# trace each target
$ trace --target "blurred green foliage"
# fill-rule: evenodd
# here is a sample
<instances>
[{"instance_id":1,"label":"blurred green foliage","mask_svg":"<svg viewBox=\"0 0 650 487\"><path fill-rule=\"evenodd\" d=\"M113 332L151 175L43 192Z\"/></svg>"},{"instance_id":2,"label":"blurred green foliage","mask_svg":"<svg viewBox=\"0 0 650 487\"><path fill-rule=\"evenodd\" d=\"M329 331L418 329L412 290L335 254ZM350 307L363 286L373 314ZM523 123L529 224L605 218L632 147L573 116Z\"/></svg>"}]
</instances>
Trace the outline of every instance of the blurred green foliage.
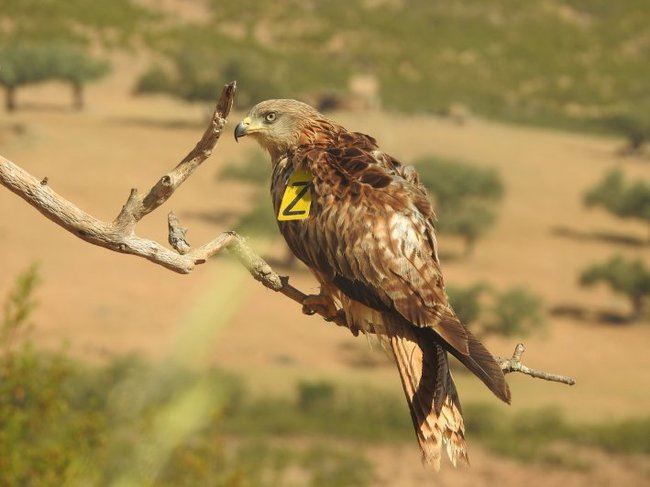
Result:
<instances>
[{"instance_id":1,"label":"blurred green foliage","mask_svg":"<svg viewBox=\"0 0 650 487\"><path fill-rule=\"evenodd\" d=\"M447 233L461 236L465 242L465 253L472 252L477 240L486 233L496 220L496 204L502 199L504 191L503 184L499 174L495 169L478 167L459 162L428 156L415 161L421 180L434 200L438 219L436 227L442 233Z\"/></svg>"},{"instance_id":2,"label":"blurred green foliage","mask_svg":"<svg viewBox=\"0 0 650 487\"><path fill-rule=\"evenodd\" d=\"M642 153L644 147L650 139L650 116L646 114L650 113L650 104L638 112L625 114L618 114L603 118L603 123L608 129L623 136L626 140L628 144L620 151L624 155L634 155Z\"/></svg>"},{"instance_id":3,"label":"blurred green foliage","mask_svg":"<svg viewBox=\"0 0 650 487\"><path fill-rule=\"evenodd\" d=\"M149 485L172 486L213 485L217 486L280 485L297 469L311 485L370 485L371 467L362 455L345 446L338 448L316 442L304 447L253 438L227 443L223 436L225 418L240 414L247 399L239 380L217 370L205 371L183 368L172 362L155 366L132 357L115 358L103 366L90 366L70 358L64 350L49 352L36 349L27 335L30 316L35 307L34 291L38 282L37 270L33 266L18 278L4 305L0 330L0 485ZM249 416L246 421L254 425L257 419Z\"/></svg>"},{"instance_id":4,"label":"blurred green foliage","mask_svg":"<svg viewBox=\"0 0 650 487\"><path fill-rule=\"evenodd\" d=\"M236 77L240 82L239 105L246 106L267 97L301 97L314 92L345 92L354 73L373 76L378 80L381 100L387 109L409 112L446 113L452 104L460 104L481 115L497 119L570 128L618 131L610 119L624 116L643 128L650 122L649 99L646 81L650 76L646 30L650 15L650 6L646 0L540 2L461 0L450 3L412 0L406 9L398 2L368 2L364 0L257 2L250 0L209 0L200 22L129 0L98 2L90 0L4 0L0 4L0 29L0 40L55 41L133 47L136 38L165 57L170 83L155 87L189 100L213 99L222 83ZM144 93L152 85L143 81L139 86Z\"/></svg>"},{"instance_id":5,"label":"blurred green foliage","mask_svg":"<svg viewBox=\"0 0 650 487\"><path fill-rule=\"evenodd\" d=\"M486 283L480 282L466 287L449 286L447 290L452 307L462 322L478 335L493 334L503 336L527 336L544 329L546 324L544 319L543 302L539 296L521 286L512 287L500 292L494 289Z\"/></svg>"},{"instance_id":6,"label":"blurred green foliage","mask_svg":"<svg viewBox=\"0 0 650 487\"><path fill-rule=\"evenodd\" d=\"M34 297L34 292L39 282L38 271L38 266L34 264L18 277L14 287L10 292L4 304L2 311L2 321L0 325L0 340L4 346L8 346L12 345L22 332L26 331L29 327L29 318L36 307L37 303Z\"/></svg>"},{"instance_id":7,"label":"blurred green foliage","mask_svg":"<svg viewBox=\"0 0 650 487\"><path fill-rule=\"evenodd\" d=\"M271 174L271 164L267 156L260 151L255 151L249 153L243 164L236 165L232 164L225 167L219 174L219 178L223 180L230 180L243 182L258 186L270 186Z\"/></svg>"},{"instance_id":8,"label":"blurred green foliage","mask_svg":"<svg viewBox=\"0 0 650 487\"><path fill-rule=\"evenodd\" d=\"M489 290L489 286L485 283L480 282L466 287L453 286L449 285L446 288L447 294L455 312L463 324L471 328L480 319L482 312L482 298L485 292Z\"/></svg>"},{"instance_id":9,"label":"blurred green foliage","mask_svg":"<svg viewBox=\"0 0 650 487\"><path fill-rule=\"evenodd\" d=\"M185 29L179 28L160 37L154 42L155 47L165 56L166 64L153 64L137 81L135 92L139 94L154 93L166 93L188 101L214 101L220 87L227 81L238 80L238 91L235 103L238 108L247 109L259 101L270 98L295 98L309 89L320 89L335 88L344 84L347 78L348 69L332 70L309 57L301 57L289 52L282 52L251 40L239 40L223 35L215 25L203 25ZM154 77L165 82L152 83Z\"/></svg>"},{"instance_id":10,"label":"blurred green foliage","mask_svg":"<svg viewBox=\"0 0 650 487\"><path fill-rule=\"evenodd\" d=\"M267 95L262 89L274 90L272 97L301 96L308 92L345 89L352 73L372 74L379 82L381 99L387 109L411 112L446 112L452 103L464 104L472 111L491 118L569 128L608 129L607 118L617 114L628 114L647 121L650 116L642 107L649 97L645 82L650 76L646 30L650 15L650 5L643 0L542 2L463 0L450 3L412 0L406 9L398 2L369 2L362 0L255 2L251 0L212 0L210 12L203 24L180 26L153 37L153 46L171 54L212 46L217 58L241 61L240 69L255 69L256 78L241 83L242 91L251 82L250 100ZM222 66L214 87L223 84L226 70Z\"/></svg>"},{"instance_id":11,"label":"blurred green foliage","mask_svg":"<svg viewBox=\"0 0 650 487\"><path fill-rule=\"evenodd\" d=\"M4 86L6 93L5 104L7 111L16 110L16 90L26 85L55 80L70 84L73 96L73 106L77 109L82 109L84 104L83 93L83 88L86 83L100 78L108 73L110 67L107 62L95 59L90 56L81 48L68 44L52 42L48 43L35 43L13 42L0 48L0 85Z\"/></svg>"},{"instance_id":12,"label":"blurred green foliage","mask_svg":"<svg viewBox=\"0 0 650 487\"><path fill-rule=\"evenodd\" d=\"M18 42L61 42L79 44L88 44L98 41L109 46L125 46L137 34L147 27L149 22L160 17L131 0L112 0L108 2L99 2L92 0L1 0L0 5L0 19L7 20L0 23L0 45L6 41Z\"/></svg>"},{"instance_id":13,"label":"blurred green foliage","mask_svg":"<svg viewBox=\"0 0 650 487\"><path fill-rule=\"evenodd\" d=\"M541 329L544 324L543 313L543 302L540 297L523 287L519 286L508 289L503 292L496 295L491 309L491 317L487 324L487 330L491 332L504 336L526 336L537 330Z\"/></svg>"},{"instance_id":14,"label":"blurred green foliage","mask_svg":"<svg viewBox=\"0 0 650 487\"><path fill-rule=\"evenodd\" d=\"M413 440L412 425L402 397L369 388L348 388L329 382L299 382L295 399L247 399L233 414L224 416L224 427L228 433L253 436L273 434L284 436L309 434L313 437L325 437L365 442L400 442ZM541 409L508 414L499 407L488 404L468 404L464 409L470 441L478 440L493 452L525 462L550 463L573 468L570 454L564 459L556 457L555 446L559 443L590 446L612 452L646 454L650 453L650 419L608 421L601 424L572 424L567 422L556 409ZM255 417L256 422L246 420Z\"/></svg>"},{"instance_id":15,"label":"blurred green foliage","mask_svg":"<svg viewBox=\"0 0 650 487\"><path fill-rule=\"evenodd\" d=\"M269 191L262 188L270 186L271 169L269 160L259 151L249 153L243 164L226 166L219 174L219 179L237 181L247 183L259 188L258 194L248 212L241 217L236 226L235 230L241 234L259 237L276 237L280 236Z\"/></svg>"},{"instance_id":16,"label":"blurred green foliage","mask_svg":"<svg viewBox=\"0 0 650 487\"><path fill-rule=\"evenodd\" d=\"M66 82L71 86L73 97L73 107L78 110L83 109L85 104L84 95L84 86L88 83L99 79L107 75L110 70L109 62L92 58L90 55L80 48L75 48L69 45L59 44L50 44L48 48L49 52L48 57L51 68L50 78Z\"/></svg>"},{"instance_id":17,"label":"blurred green foliage","mask_svg":"<svg viewBox=\"0 0 650 487\"><path fill-rule=\"evenodd\" d=\"M255 237L278 238L280 235L270 196L267 192L261 192L254 201L251 209L240 218L235 227L235 230L243 235L247 235Z\"/></svg>"},{"instance_id":18,"label":"blurred green foliage","mask_svg":"<svg viewBox=\"0 0 650 487\"><path fill-rule=\"evenodd\" d=\"M283 485L298 472L309 485L373 485L373 464L363 455L364 445L375 443L414 442L410 418L402 396L366 387L350 387L322 381L298 383L294 397L252 396L238 378L215 369L202 370L180 367L172 361L154 365L132 357L114 358L105 365L89 365L70 358L64 350L49 352L36 350L24 333L35 303L33 293L39 278L34 267L21 276L5 302L0 340L0 485L155 485L166 486L215 485L220 486ZM551 463L563 467L573 467L577 461L557 454L556 444L585 445L615 453L650 454L650 419L608 421L600 425L574 425L567 422L555 411L539 410L508 415L497 406L471 405L465 407L469 438L477 440L496 453L527 462ZM296 437L307 441L287 441Z\"/></svg>"},{"instance_id":19,"label":"blurred green foliage","mask_svg":"<svg viewBox=\"0 0 650 487\"><path fill-rule=\"evenodd\" d=\"M631 182L626 181L622 171L615 169L610 172L594 187L585 194L584 201L588 207L598 206L602 207L614 215L623 218L639 219L650 227L650 183L642 180Z\"/></svg>"},{"instance_id":20,"label":"blurred green foliage","mask_svg":"<svg viewBox=\"0 0 650 487\"><path fill-rule=\"evenodd\" d=\"M592 286L599 283L603 283L609 286L613 292L624 295L630 302L632 310L631 319L640 319L650 313L650 270L641 259L630 260L618 255L605 262L593 265L584 270L580 276L580 284L584 286Z\"/></svg>"},{"instance_id":21,"label":"blurred green foliage","mask_svg":"<svg viewBox=\"0 0 650 487\"><path fill-rule=\"evenodd\" d=\"M138 80L134 89L134 94L151 94L168 93L173 90L172 86L173 82L170 75L166 69L159 64L153 64L142 74Z\"/></svg>"}]
</instances>

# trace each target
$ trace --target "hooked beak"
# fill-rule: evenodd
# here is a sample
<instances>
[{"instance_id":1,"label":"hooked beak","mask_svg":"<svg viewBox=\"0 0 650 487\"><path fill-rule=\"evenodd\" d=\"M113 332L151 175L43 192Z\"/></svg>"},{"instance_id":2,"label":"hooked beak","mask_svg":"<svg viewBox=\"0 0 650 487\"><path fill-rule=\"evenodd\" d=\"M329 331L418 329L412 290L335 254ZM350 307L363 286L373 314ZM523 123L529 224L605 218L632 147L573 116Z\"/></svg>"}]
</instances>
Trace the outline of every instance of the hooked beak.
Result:
<instances>
[{"instance_id":1,"label":"hooked beak","mask_svg":"<svg viewBox=\"0 0 650 487\"><path fill-rule=\"evenodd\" d=\"M235 128L234 135L234 137L236 141L237 142L240 137L245 137L248 133L248 128L251 122L250 117L247 117L239 123Z\"/></svg>"}]
</instances>

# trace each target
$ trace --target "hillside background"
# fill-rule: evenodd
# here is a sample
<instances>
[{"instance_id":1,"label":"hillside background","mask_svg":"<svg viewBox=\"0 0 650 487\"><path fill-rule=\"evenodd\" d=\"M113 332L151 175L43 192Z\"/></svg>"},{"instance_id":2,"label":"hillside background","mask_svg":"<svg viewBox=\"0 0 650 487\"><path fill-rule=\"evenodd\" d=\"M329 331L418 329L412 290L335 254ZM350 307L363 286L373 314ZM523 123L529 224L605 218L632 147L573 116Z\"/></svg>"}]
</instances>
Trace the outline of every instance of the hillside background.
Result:
<instances>
[{"instance_id":1,"label":"hillside background","mask_svg":"<svg viewBox=\"0 0 650 487\"><path fill-rule=\"evenodd\" d=\"M585 196L614 169L637 188L636 214L649 215L650 158L645 142L650 131L650 7L646 1L459 0L442 2L385 0L251 2L170 0L4 0L0 5L0 88L15 84L15 110L0 112L0 154L48 181L52 188L98 218L113 219L133 186L144 190L185 155L200 136L211 103L224 83L237 78L240 88L229 131L255 101L271 97L295 97L317 105L348 128L373 135L385 151L435 178L434 163L445 161L495 173L501 188L488 203L495 214L467 253L463 234L452 229L439 239L448 284L463 291L484 282L492 290L480 295L484 310L513 289L523 289L539 316L515 315L534 324L525 329L490 331L493 315L483 314L475 322L493 353L508 356L518 341L527 343L526 364L577 377L573 388L510 375L513 406L500 405L476 380L459 368L454 373L467 415L472 469L454 470L447 462L438 478L421 467L399 381L391 363L365 339L301 313L299 307L255 283L224 255L188 276L175 275L149 263L93 247L60 230L7 190L0 190L0 302L5 303L0 344L0 485L423 485L573 485L648 484L650 447L649 324L646 308L633 318L629 299L605 285L581 286L584 270L617 256L645 267L637 284L645 307L648 299L648 216L628 218L585 204ZM245 138L238 145L225 133L212 157L163 209L176 211L195 245L242 224L258 249L302 290L316 293L315 280L298 264L286 265L286 248L273 232L273 215L266 212L265 157ZM86 56L106 67L82 80L84 102L78 107L74 80L44 60L41 72L6 69L25 60L50 59L56 47L60 61ZM162 212L143 219L138 233L165 243L166 223Z\"/></svg>"}]
</instances>

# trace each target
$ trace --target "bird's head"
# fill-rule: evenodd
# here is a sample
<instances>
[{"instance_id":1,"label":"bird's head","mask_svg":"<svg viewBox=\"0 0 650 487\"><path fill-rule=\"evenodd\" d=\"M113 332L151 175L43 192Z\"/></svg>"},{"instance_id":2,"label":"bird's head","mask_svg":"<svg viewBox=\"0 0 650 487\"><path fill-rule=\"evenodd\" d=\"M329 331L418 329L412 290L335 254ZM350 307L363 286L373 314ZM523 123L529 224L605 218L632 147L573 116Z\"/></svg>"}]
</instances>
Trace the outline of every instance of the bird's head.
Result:
<instances>
[{"instance_id":1,"label":"bird's head","mask_svg":"<svg viewBox=\"0 0 650 487\"><path fill-rule=\"evenodd\" d=\"M313 120L322 116L315 109L304 103L290 99L275 99L261 102L253 107L245 118L236 126L234 134L236 140L245 136L250 136L255 140L274 157L285 153L299 144L301 133Z\"/></svg>"}]
</instances>

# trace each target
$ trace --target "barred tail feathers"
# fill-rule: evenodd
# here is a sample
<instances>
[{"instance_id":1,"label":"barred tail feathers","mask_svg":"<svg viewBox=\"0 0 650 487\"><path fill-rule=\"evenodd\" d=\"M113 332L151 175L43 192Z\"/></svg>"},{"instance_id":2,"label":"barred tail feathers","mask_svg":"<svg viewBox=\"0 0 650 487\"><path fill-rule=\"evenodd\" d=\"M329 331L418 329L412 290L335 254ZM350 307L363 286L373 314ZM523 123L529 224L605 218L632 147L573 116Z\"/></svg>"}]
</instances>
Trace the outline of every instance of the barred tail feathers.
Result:
<instances>
[{"instance_id":1,"label":"barred tail feathers","mask_svg":"<svg viewBox=\"0 0 650 487\"><path fill-rule=\"evenodd\" d=\"M413 422L417 439L422 452L423 463L432 465L438 471L444 446L453 465L468 464L467 446L465 441L464 426L459 399L449 370L447 354L441 345L436 342L431 330L419 329L408 326L401 326L389 337L390 345L398 370Z\"/></svg>"}]
</instances>

